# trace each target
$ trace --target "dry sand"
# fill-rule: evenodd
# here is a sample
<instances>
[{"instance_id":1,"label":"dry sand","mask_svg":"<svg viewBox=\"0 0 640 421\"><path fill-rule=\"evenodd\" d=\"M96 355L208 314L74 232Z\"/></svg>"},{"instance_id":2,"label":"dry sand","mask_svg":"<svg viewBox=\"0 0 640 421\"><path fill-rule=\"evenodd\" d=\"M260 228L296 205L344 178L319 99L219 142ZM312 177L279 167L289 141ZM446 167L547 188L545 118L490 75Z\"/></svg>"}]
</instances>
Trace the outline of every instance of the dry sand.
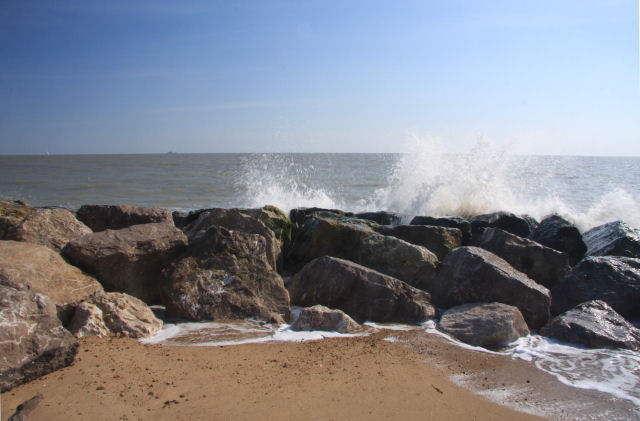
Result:
<instances>
[{"instance_id":1,"label":"dry sand","mask_svg":"<svg viewBox=\"0 0 640 421\"><path fill-rule=\"evenodd\" d=\"M342 338L300 343L249 344L219 347L171 346L147 345L125 338L83 338L76 362L71 366L2 394L1 421L6 420L19 404L39 393L45 397L28 419L39 420L318 420L526 420L539 418L498 405L454 383L448 378L465 373L479 375L479 382L467 384L478 391L486 390L499 391L517 386L531 390L545 387L546 382L558 382L526 363L459 348L434 335L412 332L395 332L383 331L366 337ZM524 408L534 413L547 401L535 397L533 392L503 402L509 404L524 402ZM559 385L557 400L571 398L574 389ZM398 342L385 341L388 336L398 337Z\"/></svg>"}]
</instances>

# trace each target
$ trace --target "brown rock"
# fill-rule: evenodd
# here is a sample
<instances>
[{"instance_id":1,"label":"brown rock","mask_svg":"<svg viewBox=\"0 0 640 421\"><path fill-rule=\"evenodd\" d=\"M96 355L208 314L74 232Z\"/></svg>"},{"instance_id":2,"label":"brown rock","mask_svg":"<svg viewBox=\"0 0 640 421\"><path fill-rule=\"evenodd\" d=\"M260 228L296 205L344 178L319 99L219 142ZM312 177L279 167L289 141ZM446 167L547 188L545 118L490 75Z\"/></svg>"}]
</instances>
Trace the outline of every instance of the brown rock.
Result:
<instances>
[{"instance_id":1,"label":"brown rock","mask_svg":"<svg viewBox=\"0 0 640 421\"><path fill-rule=\"evenodd\" d=\"M548 320L550 316L551 295L548 289L536 283L524 274L516 270L501 258L485 250L474 247L461 247L451 252L445 259L434 285L432 292L438 306L446 308L461 304L483 302L497 302L512 305L518 308L524 317L529 327L534 328L542 327Z\"/></svg>"},{"instance_id":2,"label":"brown rock","mask_svg":"<svg viewBox=\"0 0 640 421\"><path fill-rule=\"evenodd\" d=\"M29 418L29 416L34 409L38 407L41 402L44 398L42 394L38 394L29 399L21 404L16 408L16 412L10 417L9 417L7 421L27 421Z\"/></svg>"},{"instance_id":3,"label":"brown rock","mask_svg":"<svg viewBox=\"0 0 640 421\"><path fill-rule=\"evenodd\" d=\"M83 205L77 212L77 218L89 227L95 232L103 231L108 229L117 230L140 224L157 223L165 223L173 225L173 219L171 211L167 208L153 207L144 207L124 205Z\"/></svg>"},{"instance_id":4,"label":"brown rock","mask_svg":"<svg viewBox=\"0 0 640 421\"><path fill-rule=\"evenodd\" d=\"M22 201L14 201L0 200L0 240L10 239L6 235L11 235L13 231L24 219L28 214L34 211L34 209Z\"/></svg>"},{"instance_id":5,"label":"brown rock","mask_svg":"<svg viewBox=\"0 0 640 421\"><path fill-rule=\"evenodd\" d=\"M107 291L125 292L149 303L159 302L160 294L158 282L162 269L187 248L187 238L183 233L172 225L164 223L149 224L135 225L119 230L108 230L87 235L68 243L62 251L62 255L73 264L90 273L94 274Z\"/></svg>"},{"instance_id":6,"label":"brown rock","mask_svg":"<svg viewBox=\"0 0 640 421\"><path fill-rule=\"evenodd\" d=\"M74 361L78 345L73 337L61 324L57 317L55 305L45 296L29 291L21 291L8 286L0 285L0 359L0 392L4 392L18 385L32 380L69 365Z\"/></svg>"},{"instance_id":7,"label":"brown rock","mask_svg":"<svg viewBox=\"0 0 640 421\"><path fill-rule=\"evenodd\" d=\"M429 294L410 286L399 280L346 260L325 256L313 260L294 276L288 286L292 302L301 306L321 305L342 310L357 321L419 323L435 316L435 309L431 304Z\"/></svg>"},{"instance_id":8,"label":"brown rock","mask_svg":"<svg viewBox=\"0 0 640 421\"><path fill-rule=\"evenodd\" d=\"M384 235L396 237L412 244L424 247L435 254L439 259L443 259L451 250L462 246L462 233L460 229L425 225L398 225L396 226L381 226L375 230Z\"/></svg>"},{"instance_id":9,"label":"brown rock","mask_svg":"<svg viewBox=\"0 0 640 421\"><path fill-rule=\"evenodd\" d=\"M38 244L10 241L0 241L0 284L10 286L20 290L29 290L48 296L57 307L61 320L66 321L69 315L65 313L77 303L86 299L93 294L102 291L102 286L93 278L82 273L80 269L69 264L57 253L49 248Z\"/></svg>"},{"instance_id":10,"label":"brown rock","mask_svg":"<svg viewBox=\"0 0 640 421\"><path fill-rule=\"evenodd\" d=\"M76 219L72 213L64 209L37 209L26 217L13 231L6 239L36 243L46 246L58 252L63 248L66 243L83 235L92 233L91 229Z\"/></svg>"},{"instance_id":11,"label":"brown rock","mask_svg":"<svg viewBox=\"0 0 640 421\"><path fill-rule=\"evenodd\" d=\"M282 260L280 243L272 230L267 227L264 223L253 217L246 215L235 209L228 209L219 208L204 212L191 224L183 229L191 241L213 226L220 226L230 230L236 230L251 234L257 234L261 236L265 239L267 248L266 249L268 261L273 269L277 269L277 262Z\"/></svg>"},{"instance_id":12,"label":"brown rock","mask_svg":"<svg viewBox=\"0 0 640 421\"><path fill-rule=\"evenodd\" d=\"M101 309L95 305L87 302L81 302L75 309L74 314L68 329L75 337L80 338L86 336L94 336L103 337L107 336L111 333L105 324L103 317L103 313Z\"/></svg>"},{"instance_id":13,"label":"brown rock","mask_svg":"<svg viewBox=\"0 0 640 421\"><path fill-rule=\"evenodd\" d=\"M163 322L156 317L148 306L142 301L132 296L121 293L107 293L103 294L98 294L90 300L94 304L102 311L102 316L105 324L111 333L118 335L136 338L146 338L154 335L162 328Z\"/></svg>"},{"instance_id":14,"label":"brown rock","mask_svg":"<svg viewBox=\"0 0 640 421\"><path fill-rule=\"evenodd\" d=\"M333 331L341 333L354 333L362 330L361 326L345 313L340 310L333 310L321 305L314 306L305 308L301 310L299 315L295 322L291 325L291 329L295 331Z\"/></svg>"},{"instance_id":15,"label":"brown rock","mask_svg":"<svg viewBox=\"0 0 640 421\"><path fill-rule=\"evenodd\" d=\"M219 226L213 226L194 239L183 257L170 265L164 272L163 297L169 315L195 321L206 320L254 318L279 323L289 318L289 296L281 277L271 266L268 255L268 244L264 236L238 231L231 231Z\"/></svg>"},{"instance_id":16,"label":"brown rock","mask_svg":"<svg viewBox=\"0 0 640 421\"><path fill-rule=\"evenodd\" d=\"M446 311L442 316L438 324L438 328L463 342L476 346L489 347L511 342L518 338L530 334L529 330L521 313L516 307L499 303L474 303L454 307Z\"/></svg>"}]
</instances>

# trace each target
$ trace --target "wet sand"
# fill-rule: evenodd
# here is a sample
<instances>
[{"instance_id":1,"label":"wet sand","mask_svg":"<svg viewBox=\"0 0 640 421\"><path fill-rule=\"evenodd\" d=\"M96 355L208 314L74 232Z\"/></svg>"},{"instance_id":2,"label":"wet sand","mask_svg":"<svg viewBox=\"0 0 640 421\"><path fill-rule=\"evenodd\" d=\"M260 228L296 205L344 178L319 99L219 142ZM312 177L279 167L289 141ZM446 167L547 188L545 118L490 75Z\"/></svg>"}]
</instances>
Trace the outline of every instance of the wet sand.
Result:
<instances>
[{"instance_id":1,"label":"wet sand","mask_svg":"<svg viewBox=\"0 0 640 421\"><path fill-rule=\"evenodd\" d=\"M556 401L575 400L576 389L565 386L526 363L458 347L437 336L415 331L405 332L382 331L366 337L340 338L300 343L249 344L219 347L145 345L126 338L82 338L77 361L71 366L2 394L1 420L5 421L19 404L39 393L45 397L28 419L39 420L279 420L299 419L322 420L426 420L519 420L540 419L534 415L518 412L504 405L519 406L531 413L562 418L572 418L564 405L553 415L542 410L549 403L534 393L538 389L546 392L548 384L558 385ZM468 387L480 392L491 390L497 400L503 399L502 406L471 392ZM499 393L516 388L526 391L523 395ZM467 381L463 388L451 381L451 377ZM598 393L584 397L584 401L593 401ZM384 340L391 336L398 339L395 343Z\"/></svg>"}]
</instances>

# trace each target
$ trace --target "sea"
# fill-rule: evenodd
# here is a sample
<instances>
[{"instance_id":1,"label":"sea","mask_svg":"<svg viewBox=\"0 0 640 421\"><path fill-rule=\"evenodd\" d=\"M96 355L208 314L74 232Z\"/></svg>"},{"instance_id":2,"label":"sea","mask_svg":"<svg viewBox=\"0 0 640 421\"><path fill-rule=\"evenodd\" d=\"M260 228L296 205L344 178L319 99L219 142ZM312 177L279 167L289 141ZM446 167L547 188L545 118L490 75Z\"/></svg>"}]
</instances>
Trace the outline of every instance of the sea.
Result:
<instances>
[{"instance_id":1,"label":"sea","mask_svg":"<svg viewBox=\"0 0 640 421\"><path fill-rule=\"evenodd\" d=\"M399 213L407 223L415 215L445 216L452 215L468 216L503 210L540 219L552 213L560 214L574 223L583 231L614 220L622 220L634 227L640 227L640 157L540 156L523 156L481 140L464 153L450 153L438 143L419 139L397 153L382 154L292 153L227 154L46 155L0 156L0 199L21 199L34 206L56 206L75 209L84 204L128 204L146 206L161 206L184 211L214 207L259 207L270 203L286 211L298 207L317 207L357 211L384 210ZM568 385L609 393L612 397L640 407L640 353L616 350L589 350L533 335L518 341L503 351L505 357L524 359ZM149 342L166 344L183 343L178 338L188 336L190 344L226 345L251 341L306 340L326 336L318 333L296 334L287 330L287 326L269 327L255 325L238 329L232 326L179 324L167 323L162 332Z\"/></svg>"}]
</instances>

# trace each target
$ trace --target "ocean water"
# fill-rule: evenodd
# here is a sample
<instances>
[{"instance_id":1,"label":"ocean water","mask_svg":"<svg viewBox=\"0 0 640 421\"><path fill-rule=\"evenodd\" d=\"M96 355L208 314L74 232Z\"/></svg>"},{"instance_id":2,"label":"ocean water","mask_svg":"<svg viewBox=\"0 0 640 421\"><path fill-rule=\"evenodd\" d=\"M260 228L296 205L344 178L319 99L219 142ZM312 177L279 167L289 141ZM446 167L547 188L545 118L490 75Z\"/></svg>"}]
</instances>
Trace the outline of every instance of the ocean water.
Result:
<instances>
[{"instance_id":1,"label":"ocean water","mask_svg":"<svg viewBox=\"0 0 640 421\"><path fill-rule=\"evenodd\" d=\"M544 156L517 156L481 140L466 154L450 154L435 142L416 139L397 154L201 154L0 156L0 199L23 199L35 206L60 206L74 209L84 204L132 204L188 210L209 207L256 207L271 203L287 211L295 207L314 206L354 211L385 210L401 213L408 219L416 215L470 215L502 210L541 218L555 211L573 221L583 230L605 222L621 219L634 226L640 226L640 158Z\"/></svg>"}]
</instances>

